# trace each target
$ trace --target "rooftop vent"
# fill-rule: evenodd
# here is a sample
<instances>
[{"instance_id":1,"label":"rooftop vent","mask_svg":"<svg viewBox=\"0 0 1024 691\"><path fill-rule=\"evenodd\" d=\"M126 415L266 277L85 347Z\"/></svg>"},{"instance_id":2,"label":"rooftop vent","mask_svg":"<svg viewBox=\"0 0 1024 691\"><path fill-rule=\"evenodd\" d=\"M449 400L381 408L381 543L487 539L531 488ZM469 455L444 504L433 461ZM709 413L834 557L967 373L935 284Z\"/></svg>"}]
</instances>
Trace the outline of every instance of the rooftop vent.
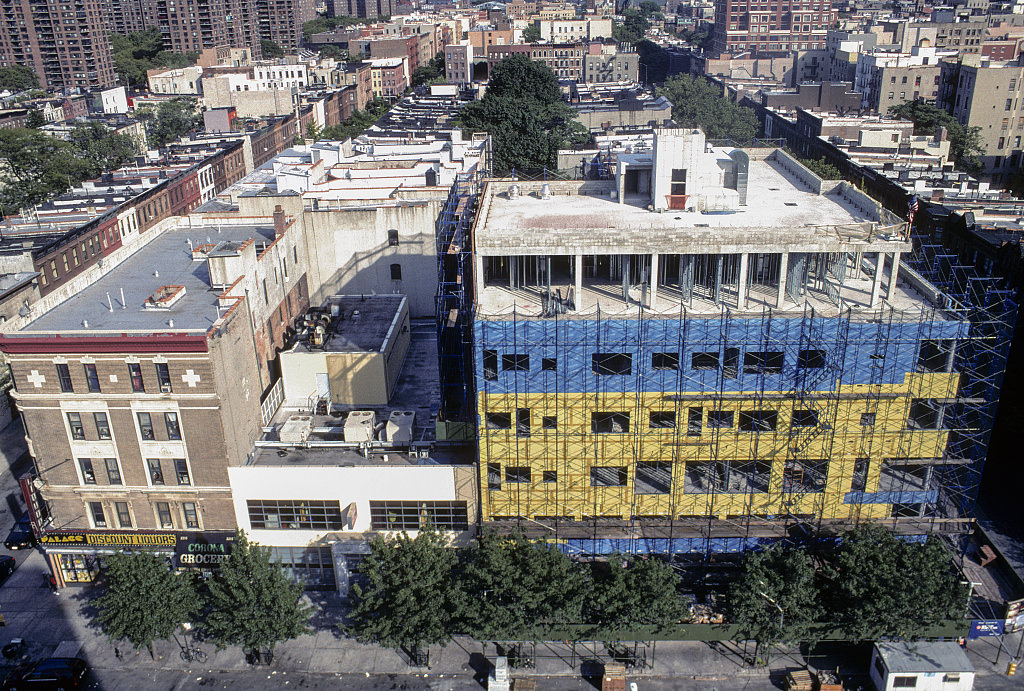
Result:
<instances>
[{"instance_id":1,"label":"rooftop vent","mask_svg":"<svg viewBox=\"0 0 1024 691\"><path fill-rule=\"evenodd\" d=\"M147 298L144 305L144 309L169 309L186 294L186 288L181 285L166 285L159 288Z\"/></svg>"},{"instance_id":2,"label":"rooftop vent","mask_svg":"<svg viewBox=\"0 0 1024 691\"><path fill-rule=\"evenodd\" d=\"M372 441L373 437L375 421L375 413L372 411L351 411L346 419L344 429L344 442L361 442Z\"/></svg>"},{"instance_id":3,"label":"rooftop vent","mask_svg":"<svg viewBox=\"0 0 1024 691\"><path fill-rule=\"evenodd\" d=\"M550 184L544 183L541 189L541 198L545 200L550 199L552 195L551 192Z\"/></svg>"}]
</instances>

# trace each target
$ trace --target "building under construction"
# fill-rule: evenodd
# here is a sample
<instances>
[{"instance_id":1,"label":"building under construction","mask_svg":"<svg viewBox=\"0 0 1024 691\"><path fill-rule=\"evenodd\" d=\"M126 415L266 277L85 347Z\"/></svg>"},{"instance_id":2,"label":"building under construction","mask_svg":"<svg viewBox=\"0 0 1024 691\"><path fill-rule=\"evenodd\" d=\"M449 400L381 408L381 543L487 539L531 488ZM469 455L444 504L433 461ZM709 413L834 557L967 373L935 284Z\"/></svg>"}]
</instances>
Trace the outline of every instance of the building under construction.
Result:
<instances>
[{"instance_id":1,"label":"building under construction","mask_svg":"<svg viewBox=\"0 0 1024 691\"><path fill-rule=\"evenodd\" d=\"M489 180L478 194L453 192L451 218L439 222L441 287L438 306L444 421L477 421L482 521L502 523L554 539L571 553L648 552L690 554L737 551L816 530L840 530L856 521L881 520L901 534L962 533L969 528L1016 307L992 282L974 281L938 256L915 254L906 223L846 182L821 180L782 151L710 147L699 130L659 130L651 148L619 156L612 179L584 181ZM459 370L463 355L471 348L472 372Z\"/></svg>"}]
</instances>

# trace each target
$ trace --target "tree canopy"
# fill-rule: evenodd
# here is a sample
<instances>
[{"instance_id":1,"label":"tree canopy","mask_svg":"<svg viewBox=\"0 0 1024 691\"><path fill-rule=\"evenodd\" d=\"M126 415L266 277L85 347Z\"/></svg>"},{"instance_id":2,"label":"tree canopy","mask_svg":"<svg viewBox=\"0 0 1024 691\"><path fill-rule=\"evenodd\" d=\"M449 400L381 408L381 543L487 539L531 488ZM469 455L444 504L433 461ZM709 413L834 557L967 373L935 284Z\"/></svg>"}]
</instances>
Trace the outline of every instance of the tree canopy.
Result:
<instances>
[{"instance_id":1,"label":"tree canopy","mask_svg":"<svg viewBox=\"0 0 1024 691\"><path fill-rule=\"evenodd\" d=\"M418 66L412 73L410 80L413 87L432 83L439 80L443 80L445 75L444 55L443 52L437 54L430 60L425 63Z\"/></svg>"},{"instance_id":2,"label":"tree canopy","mask_svg":"<svg viewBox=\"0 0 1024 691\"><path fill-rule=\"evenodd\" d=\"M147 124L147 136L150 146L159 147L176 140L202 125L202 116L198 109L197 99L191 97L179 96L168 100L161 102L155 111L149 110L138 111L136 116Z\"/></svg>"},{"instance_id":3,"label":"tree canopy","mask_svg":"<svg viewBox=\"0 0 1024 691\"><path fill-rule=\"evenodd\" d=\"M889 112L891 116L909 120L914 123L914 133L918 135L934 136L940 127L945 127L950 145L950 154L958 166L967 171L974 172L980 169L981 163L980 156L984 154L984 148L981 137L981 128L962 125L955 117L935 106L918 100L902 102L889 108Z\"/></svg>"},{"instance_id":4,"label":"tree canopy","mask_svg":"<svg viewBox=\"0 0 1024 691\"><path fill-rule=\"evenodd\" d=\"M32 69L23 65L13 65L9 66L0 67L0 90L7 90L15 92L36 88L39 82L38 77Z\"/></svg>"},{"instance_id":5,"label":"tree canopy","mask_svg":"<svg viewBox=\"0 0 1024 691\"><path fill-rule=\"evenodd\" d=\"M161 68L179 68L194 65L199 56L198 52L179 53L163 50L163 41L160 31L157 27L150 27L142 31L124 35L113 33L109 35L115 70L125 85L131 87L145 87L148 81L147 70Z\"/></svg>"},{"instance_id":6,"label":"tree canopy","mask_svg":"<svg viewBox=\"0 0 1024 691\"><path fill-rule=\"evenodd\" d=\"M271 40L267 39L261 39L260 44L261 53L263 58L272 59L284 57L285 52L278 44Z\"/></svg>"},{"instance_id":7,"label":"tree canopy","mask_svg":"<svg viewBox=\"0 0 1024 691\"><path fill-rule=\"evenodd\" d=\"M139 149L138 144L129 135L114 133L98 122L90 121L75 127L70 134L70 141L78 148L80 155L91 165L87 177L95 177L106 171L117 169L132 159Z\"/></svg>"},{"instance_id":8,"label":"tree canopy","mask_svg":"<svg viewBox=\"0 0 1024 691\"><path fill-rule=\"evenodd\" d=\"M600 628L614 630L636 624L665 626L680 622L688 613L677 591L679 580L669 565L659 559L634 557L627 562L622 556L614 555L605 563L596 563L593 568L593 586L587 599L587 620Z\"/></svg>"},{"instance_id":9,"label":"tree canopy","mask_svg":"<svg viewBox=\"0 0 1024 691\"><path fill-rule=\"evenodd\" d=\"M270 550L248 540L243 531L238 531L230 556L215 572L213 578L208 581L208 612L203 625L205 631L219 646L238 645L255 653L267 648L272 652L276 643L295 638L307 632L311 609L302 601L303 585L292 582L279 566L271 562Z\"/></svg>"},{"instance_id":10,"label":"tree canopy","mask_svg":"<svg viewBox=\"0 0 1024 691\"><path fill-rule=\"evenodd\" d=\"M152 642L169 638L180 624L192 621L201 607L191 574L173 574L166 559L146 553L121 553L109 556L105 561L101 581L103 593L95 602L98 613L98 620L104 632L112 641L127 640L137 649L145 647L152 653Z\"/></svg>"},{"instance_id":11,"label":"tree canopy","mask_svg":"<svg viewBox=\"0 0 1024 691\"><path fill-rule=\"evenodd\" d=\"M78 155L74 145L35 129L18 128L14 129L0 129L0 203L3 215L9 215L41 203L65 191L82 180L87 179L91 169L88 161Z\"/></svg>"},{"instance_id":12,"label":"tree canopy","mask_svg":"<svg viewBox=\"0 0 1024 691\"><path fill-rule=\"evenodd\" d=\"M757 122L754 113L751 109L740 106L726 98L702 77L686 74L681 74L673 77L657 90L658 95L666 97L673 104L672 117L681 127L688 128L700 127L709 139L730 139L744 144L757 134Z\"/></svg>"},{"instance_id":13,"label":"tree canopy","mask_svg":"<svg viewBox=\"0 0 1024 691\"><path fill-rule=\"evenodd\" d=\"M535 23L531 23L525 27L522 32L522 40L526 43L538 43L541 39L541 31L539 26Z\"/></svg>"},{"instance_id":14,"label":"tree canopy","mask_svg":"<svg viewBox=\"0 0 1024 691\"><path fill-rule=\"evenodd\" d=\"M505 175L515 169L522 170L557 169L557 149L589 140L589 134L575 119L575 113L562 99L557 79L548 66L521 55L514 55L501 60L493 70L484 99L467 104L460 112L459 121L463 129L471 131L486 131L491 135L493 144L493 166L496 173Z\"/></svg>"},{"instance_id":15,"label":"tree canopy","mask_svg":"<svg viewBox=\"0 0 1024 691\"><path fill-rule=\"evenodd\" d=\"M317 140L343 141L347 139L357 137L389 111L390 105L386 100L377 98L370 101L365 110L357 110L346 120L340 124L324 127L317 135Z\"/></svg>"}]
</instances>

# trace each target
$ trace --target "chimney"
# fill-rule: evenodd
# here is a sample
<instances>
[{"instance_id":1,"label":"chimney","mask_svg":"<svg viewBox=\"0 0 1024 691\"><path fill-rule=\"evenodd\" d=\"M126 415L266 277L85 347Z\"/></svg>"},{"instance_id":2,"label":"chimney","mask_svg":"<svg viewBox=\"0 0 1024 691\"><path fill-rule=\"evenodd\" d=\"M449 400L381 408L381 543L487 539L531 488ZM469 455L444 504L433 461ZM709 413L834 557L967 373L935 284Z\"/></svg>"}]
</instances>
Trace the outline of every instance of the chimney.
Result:
<instances>
[{"instance_id":1,"label":"chimney","mask_svg":"<svg viewBox=\"0 0 1024 691\"><path fill-rule=\"evenodd\" d=\"M285 213L281 205L276 205L273 214L274 235L276 239L282 236L286 227L286 218Z\"/></svg>"}]
</instances>

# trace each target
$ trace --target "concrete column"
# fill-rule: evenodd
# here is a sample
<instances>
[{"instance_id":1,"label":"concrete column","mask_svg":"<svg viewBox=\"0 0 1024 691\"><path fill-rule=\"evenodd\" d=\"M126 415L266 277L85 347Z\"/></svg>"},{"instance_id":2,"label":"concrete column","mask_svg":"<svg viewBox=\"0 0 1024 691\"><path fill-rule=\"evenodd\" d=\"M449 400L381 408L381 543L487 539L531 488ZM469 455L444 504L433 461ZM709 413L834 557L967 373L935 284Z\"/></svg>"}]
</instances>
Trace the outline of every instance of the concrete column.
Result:
<instances>
[{"instance_id":1,"label":"concrete column","mask_svg":"<svg viewBox=\"0 0 1024 691\"><path fill-rule=\"evenodd\" d=\"M883 252L878 252L874 275L873 279L870 303L870 308L875 308L878 303L880 295L882 276L884 268L886 254Z\"/></svg>"},{"instance_id":2,"label":"concrete column","mask_svg":"<svg viewBox=\"0 0 1024 691\"><path fill-rule=\"evenodd\" d=\"M655 307L657 295L659 268L659 255L655 253L651 255L650 278L650 293L648 309L652 309Z\"/></svg>"},{"instance_id":3,"label":"concrete column","mask_svg":"<svg viewBox=\"0 0 1024 691\"><path fill-rule=\"evenodd\" d=\"M739 309L745 309L747 300L747 289L748 265L749 255L743 252L740 256L740 262L738 282L738 299L737 303Z\"/></svg>"},{"instance_id":4,"label":"concrete column","mask_svg":"<svg viewBox=\"0 0 1024 691\"><path fill-rule=\"evenodd\" d=\"M890 302L894 301L897 283L901 252L897 251L893 253L892 264L890 274L890 278L888 287L886 300Z\"/></svg>"},{"instance_id":5,"label":"concrete column","mask_svg":"<svg viewBox=\"0 0 1024 691\"><path fill-rule=\"evenodd\" d=\"M578 312L581 308L581 301L583 278L583 254L577 254L574 261L575 271L575 285L574 289L575 293L574 297L576 309Z\"/></svg>"},{"instance_id":6,"label":"concrete column","mask_svg":"<svg viewBox=\"0 0 1024 691\"><path fill-rule=\"evenodd\" d=\"M474 257L474 264L473 268L474 274L473 280L476 287L477 295L481 294L486 286L484 272L483 257L477 253Z\"/></svg>"},{"instance_id":7,"label":"concrete column","mask_svg":"<svg viewBox=\"0 0 1024 691\"><path fill-rule=\"evenodd\" d=\"M781 309L784 303L786 291L786 285L788 278L788 263L789 253L784 251L781 255L779 278L779 282L776 303L776 308Z\"/></svg>"}]
</instances>

